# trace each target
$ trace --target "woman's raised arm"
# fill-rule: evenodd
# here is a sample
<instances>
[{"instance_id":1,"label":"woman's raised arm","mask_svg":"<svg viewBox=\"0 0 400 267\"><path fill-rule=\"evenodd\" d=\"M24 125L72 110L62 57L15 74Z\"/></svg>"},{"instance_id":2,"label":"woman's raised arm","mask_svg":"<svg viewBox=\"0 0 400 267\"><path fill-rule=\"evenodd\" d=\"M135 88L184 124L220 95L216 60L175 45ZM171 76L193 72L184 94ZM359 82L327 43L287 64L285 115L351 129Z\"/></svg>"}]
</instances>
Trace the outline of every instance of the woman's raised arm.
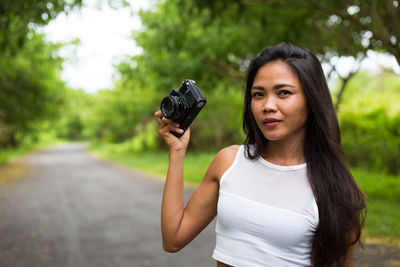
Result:
<instances>
[{"instance_id":1,"label":"woman's raised arm","mask_svg":"<svg viewBox=\"0 0 400 267\"><path fill-rule=\"evenodd\" d=\"M159 132L169 147L169 166L165 184L162 202L161 221L163 244L164 251L173 252L177 252L185 246L203 230L212 220L216 216L217 208L219 185L219 178L232 163L236 154L237 147L231 147L221 150L216 156L210 165L203 180L192 195L185 208L184 202L183 187L183 168L184 158L190 134L189 128L182 137L178 138L171 134L170 131L178 131L178 126L171 121L162 118L161 112L156 112L155 115L160 124L160 128Z\"/></svg>"}]
</instances>

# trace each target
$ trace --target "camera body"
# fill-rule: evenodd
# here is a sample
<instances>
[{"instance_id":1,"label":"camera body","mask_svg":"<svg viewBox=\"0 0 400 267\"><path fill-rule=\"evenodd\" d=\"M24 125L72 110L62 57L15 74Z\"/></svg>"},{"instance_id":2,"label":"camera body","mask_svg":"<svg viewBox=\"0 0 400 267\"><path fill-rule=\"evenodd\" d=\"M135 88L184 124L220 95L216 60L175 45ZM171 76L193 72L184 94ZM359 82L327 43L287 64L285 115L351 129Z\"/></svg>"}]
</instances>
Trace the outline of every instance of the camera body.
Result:
<instances>
[{"instance_id":1,"label":"camera body","mask_svg":"<svg viewBox=\"0 0 400 267\"><path fill-rule=\"evenodd\" d=\"M181 126L178 127L185 131L190 125L203 107L205 106L206 100L200 89L193 80L185 80L180 88L181 89L172 89L169 94L161 101L160 109L164 117L172 120ZM184 134L179 134L175 132L170 132L178 137L182 136Z\"/></svg>"}]
</instances>

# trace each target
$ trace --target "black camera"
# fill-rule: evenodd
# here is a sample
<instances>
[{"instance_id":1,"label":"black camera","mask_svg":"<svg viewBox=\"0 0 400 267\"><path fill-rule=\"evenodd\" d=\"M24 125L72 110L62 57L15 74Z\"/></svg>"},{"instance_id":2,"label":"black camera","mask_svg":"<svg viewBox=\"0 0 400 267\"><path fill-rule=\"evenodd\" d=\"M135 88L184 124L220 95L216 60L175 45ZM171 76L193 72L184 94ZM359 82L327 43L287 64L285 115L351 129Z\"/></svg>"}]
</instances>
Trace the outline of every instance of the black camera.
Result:
<instances>
[{"instance_id":1,"label":"black camera","mask_svg":"<svg viewBox=\"0 0 400 267\"><path fill-rule=\"evenodd\" d=\"M200 89L193 80L185 80L180 88L181 89L172 89L167 97L162 100L160 107L162 113L165 118L170 119L179 124L179 128L183 129L184 131L188 128L205 104L206 100ZM182 136L183 134L172 132L171 133L178 137Z\"/></svg>"}]
</instances>

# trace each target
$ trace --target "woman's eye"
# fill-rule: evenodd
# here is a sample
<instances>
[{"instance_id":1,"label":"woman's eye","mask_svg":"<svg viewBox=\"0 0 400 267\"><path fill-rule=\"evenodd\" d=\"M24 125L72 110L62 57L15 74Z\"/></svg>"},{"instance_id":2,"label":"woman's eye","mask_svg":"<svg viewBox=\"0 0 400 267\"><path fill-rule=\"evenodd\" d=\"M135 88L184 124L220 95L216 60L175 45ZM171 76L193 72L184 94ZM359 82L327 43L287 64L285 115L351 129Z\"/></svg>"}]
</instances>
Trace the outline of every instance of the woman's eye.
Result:
<instances>
[{"instance_id":1,"label":"woman's eye","mask_svg":"<svg viewBox=\"0 0 400 267\"><path fill-rule=\"evenodd\" d=\"M253 98L258 97L262 97L263 96L261 92L254 92L252 95Z\"/></svg>"},{"instance_id":2,"label":"woman's eye","mask_svg":"<svg viewBox=\"0 0 400 267\"><path fill-rule=\"evenodd\" d=\"M280 96L284 96L292 94L290 91L286 90L282 90L278 92L279 97Z\"/></svg>"}]
</instances>

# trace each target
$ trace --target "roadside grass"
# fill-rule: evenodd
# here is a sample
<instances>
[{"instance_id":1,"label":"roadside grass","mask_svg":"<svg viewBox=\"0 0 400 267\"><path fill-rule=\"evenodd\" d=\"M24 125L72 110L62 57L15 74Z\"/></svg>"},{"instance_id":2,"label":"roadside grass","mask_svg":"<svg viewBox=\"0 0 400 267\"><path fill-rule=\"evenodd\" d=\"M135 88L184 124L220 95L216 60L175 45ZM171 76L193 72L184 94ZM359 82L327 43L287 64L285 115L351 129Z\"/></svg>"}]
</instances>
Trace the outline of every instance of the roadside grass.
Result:
<instances>
[{"instance_id":1,"label":"roadside grass","mask_svg":"<svg viewBox=\"0 0 400 267\"><path fill-rule=\"evenodd\" d=\"M35 148L33 147L35 146L25 146L14 149L15 148L11 148L3 149L0 151L0 165L4 165L4 164L20 157L24 155L28 152Z\"/></svg>"},{"instance_id":2,"label":"roadside grass","mask_svg":"<svg viewBox=\"0 0 400 267\"><path fill-rule=\"evenodd\" d=\"M153 175L165 178L168 168L169 159L167 151L150 151L136 152L128 151L121 147L121 146L102 143L102 144L96 143L98 144L92 144L88 149L90 152L99 157L113 162L124 164ZM202 180L208 167L215 155L211 153L198 153L194 154L188 153L185 158L184 173L185 182L193 184L199 184Z\"/></svg>"},{"instance_id":3,"label":"roadside grass","mask_svg":"<svg viewBox=\"0 0 400 267\"><path fill-rule=\"evenodd\" d=\"M400 175L396 176L379 173L375 173L360 169L354 168L352 172L357 182L367 197L367 214L365 226L367 237L381 237L398 243L400 239ZM118 146L106 144L96 144L91 147L90 151L105 159L128 165L154 175L165 177L168 166L168 152L152 152L152 151L137 153L126 151L118 151ZM184 172L185 182L197 184L200 183L208 167L215 155L211 153L206 153L194 154L188 153L185 159Z\"/></svg>"},{"instance_id":4,"label":"roadside grass","mask_svg":"<svg viewBox=\"0 0 400 267\"><path fill-rule=\"evenodd\" d=\"M63 142L65 142L65 140L63 140L55 138L50 138L52 139L47 139L41 140L38 142L27 142L15 148L11 148L1 149L0 152L0 166L19 158L34 150L40 150L52 145Z\"/></svg>"},{"instance_id":5,"label":"roadside grass","mask_svg":"<svg viewBox=\"0 0 400 267\"><path fill-rule=\"evenodd\" d=\"M384 200L376 199L378 200L371 200L367 201L367 214L366 218L365 227L367 233L367 237L371 236L376 237L388 237L388 243L396 243L400 244L400 231L399 227L400 223L400 203Z\"/></svg>"},{"instance_id":6,"label":"roadside grass","mask_svg":"<svg viewBox=\"0 0 400 267\"><path fill-rule=\"evenodd\" d=\"M352 173L360 187L366 196L367 200L367 213L365 225L368 236L386 237L390 239L397 239L392 241L396 243L400 243L400 175L395 176L381 173L369 172L363 169L352 169Z\"/></svg>"}]
</instances>

